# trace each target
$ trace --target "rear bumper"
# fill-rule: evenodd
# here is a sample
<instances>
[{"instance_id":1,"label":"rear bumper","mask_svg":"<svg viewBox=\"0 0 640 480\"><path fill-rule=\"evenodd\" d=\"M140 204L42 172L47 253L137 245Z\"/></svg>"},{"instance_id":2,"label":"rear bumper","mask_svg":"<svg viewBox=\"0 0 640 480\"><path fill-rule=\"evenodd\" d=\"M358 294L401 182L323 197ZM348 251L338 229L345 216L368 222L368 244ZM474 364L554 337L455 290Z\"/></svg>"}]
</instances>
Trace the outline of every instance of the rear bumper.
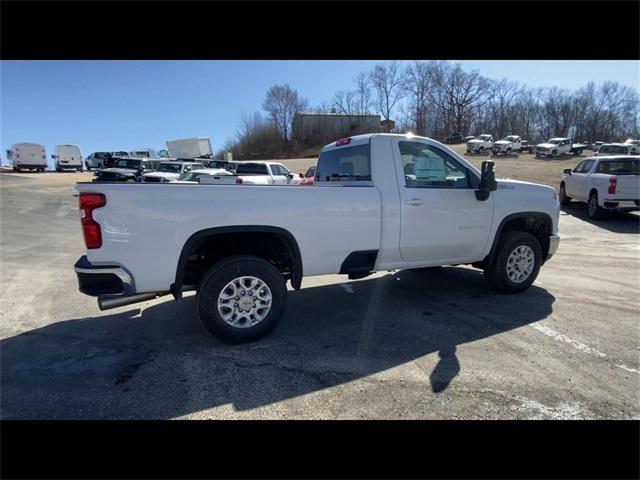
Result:
<instances>
[{"instance_id":1,"label":"rear bumper","mask_svg":"<svg viewBox=\"0 0 640 480\"><path fill-rule=\"evenodd\" d=\"M116 265L112 266L108 265L94 265L90 263L86 255L79 258L74 267L78 279L79 289L84 294L97 297L112 296L128 296L134 294L135 290L133 278L124 268Z\"/></svg>"},{"instance_id":2,"label":"rear bumper","mask_svg":"<svg viewBox=\"0 0 640 480\"><path fill-rule=\"evenodd\" d=\"M639 209L640 205L640 201L636 199L617 199L615 200L605 199L603 203L603 207L607 209L633 210Z\"/></svg>"},{"instance_id":3,"label":"rear bumper","mask_svg":"<svg viewBox=\"0 0 640 480\"><path fill-rule=\"evenodd\" d=\"M553 234L549 236L549 248L547 256L545 260L545 261L550 259L556 252L559 246L560 239L559 235L555 234Z\"/></svg>"}]
</instances>

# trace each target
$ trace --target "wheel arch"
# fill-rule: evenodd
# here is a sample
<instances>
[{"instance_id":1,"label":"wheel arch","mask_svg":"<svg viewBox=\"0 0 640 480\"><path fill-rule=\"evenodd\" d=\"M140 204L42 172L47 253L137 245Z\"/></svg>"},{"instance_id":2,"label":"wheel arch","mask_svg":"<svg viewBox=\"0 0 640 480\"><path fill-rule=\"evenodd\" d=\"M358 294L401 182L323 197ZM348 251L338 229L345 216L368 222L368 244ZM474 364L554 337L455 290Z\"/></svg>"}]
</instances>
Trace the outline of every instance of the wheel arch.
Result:
<instances>
[{"instance_id":1,"label":"wheel arch","mask_svg":"<svg viewBox=\"0 0 640 480\"><path fill-rule=\"evenodd\" d=\"M487 266L493 262L501 236L504 232L515 230L527 231L534 234L540 242L542 250L542 264L545 260L549 249L549 236L553 230L553 224L551 216L543 212L532 211L528 212L518 212L505 216L500 223L495 233L490 251L481 263ZM544 228L540 229L543 224Z\"/></svg>"},{"instance_id":2,"label":"wheel arch","mask_svg":"<svg viewBox=\"0 0 640 480\"><path fill-rule=\"evenodd\" d=\"M175 299L181 298L182 294L189 255L193 252L206 241L224 235L242 235L260 234L272 236L280 241L286 250L291 260L291 273L290 277L292 288L300 290L303 273L302 261L299 246L294 236L287 230L280 227L253 225L241 225L239 226L231 226L217 227L205 229L196 232L189 237L183 246L181 251L176 269L175 280L170 289Z\"/></svg>"}]
</instances>

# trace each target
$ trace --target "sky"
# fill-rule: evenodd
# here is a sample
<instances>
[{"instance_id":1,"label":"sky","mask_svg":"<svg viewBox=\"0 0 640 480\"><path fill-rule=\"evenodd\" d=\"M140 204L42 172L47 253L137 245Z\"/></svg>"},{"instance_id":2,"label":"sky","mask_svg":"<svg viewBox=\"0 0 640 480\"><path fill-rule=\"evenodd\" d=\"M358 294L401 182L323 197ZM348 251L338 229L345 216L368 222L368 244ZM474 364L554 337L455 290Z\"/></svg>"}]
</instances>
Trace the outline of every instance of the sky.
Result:
<instances>
[{"instance_id":1,"label":"sky","mask_svg":"<svg viewBox=\"0 0 640 480\"><path fill-rule=\"evenodd\" d=\"M0 138L2 163L7 165L6 152L14 143L30 142L44 144L49 158L56 144L78 144L84 157L95 151L131 150L141 148L165 149L167 140L202 136L209 137L216 152L234 137L244 115L261 110L266 91L271 85L287 83L308 99L312 106L328 101L337 90L353 88L353 80L359 72L370 70L378 61L294 61L0 61ZM616 81L640 90L640 61L493 61L457 61L466 70L476 70L490 78L506 78L532 86L555 86L577 90L588 82Z\"/></svg>"}]
</instances>

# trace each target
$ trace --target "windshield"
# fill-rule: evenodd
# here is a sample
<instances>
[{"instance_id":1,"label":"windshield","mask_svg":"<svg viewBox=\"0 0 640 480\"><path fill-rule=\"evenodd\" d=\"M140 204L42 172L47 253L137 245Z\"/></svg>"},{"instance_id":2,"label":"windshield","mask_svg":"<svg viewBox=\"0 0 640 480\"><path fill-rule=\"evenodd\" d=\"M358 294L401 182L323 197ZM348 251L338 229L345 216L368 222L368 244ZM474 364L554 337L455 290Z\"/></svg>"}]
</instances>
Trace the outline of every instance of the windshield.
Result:
<instances>
[{"instance_id":1,"label":"windshield","mask_svg":"<svg viewBox=\"0 0 640 480\"><path fill-rule=\"evenodd\" d=\"M628 152L628 147L624 146L610 145L605 145L600 148L599 152L602 153L627 154Z\"/></svg>"},{"instance_id":2,"label":"windshield","mask_svg":"<svg viewBox=\"0 0 640 480\"><path fill-rule=\"evenodd\" d=\"M189 171L180 176L178 180L183 181L197 181L198 177L204 175L208 175L205 173L199 172Z\"/></svg>"},{"instance_id":3,"label":"windshield","mask_svg":"<svg viewBox=\"0 0 640 480\"><path fill-rule=\"evenodd\" d=\"M179 173L180 173L182 165L178 164L162 163L158 166L158 171L162 172Z\"/></svg>"},{"instance_id":4,"label":"windshield","mask_svg":"<svg viewBox=\"0 0 640 480\"><path fill-rule=\"evenodd\" d=\"M141 164L141 161L139 160L119 159L115 165L113 166L117 168L134 169L136 170L140 168Z\"/></svg>"}]
</instances>

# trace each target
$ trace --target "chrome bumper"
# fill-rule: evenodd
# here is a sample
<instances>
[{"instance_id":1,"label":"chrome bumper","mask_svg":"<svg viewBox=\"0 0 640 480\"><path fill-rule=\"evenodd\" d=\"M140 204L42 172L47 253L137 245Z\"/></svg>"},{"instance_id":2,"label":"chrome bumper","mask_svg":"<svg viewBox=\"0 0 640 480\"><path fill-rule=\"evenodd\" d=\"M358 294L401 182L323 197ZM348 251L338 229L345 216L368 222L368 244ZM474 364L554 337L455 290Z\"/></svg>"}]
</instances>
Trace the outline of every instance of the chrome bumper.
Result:
<instances>
[{"instance_id":1,"label":"chrome bumper","mask_svg":"<svg viewBox=\"0 0 640 480\"><path fill-rule=\"evenodd\" d=\"M133 278L124 268L117 266L92 265L85 255L80 258L73 267L78 279L79 289L83 294L99 297L128 296L135 293Z\"/></svg>"},{"instance_id":2,"label":"chrome bumper","mask_svg":"<svg viewBox=\"0 0 640 480\"><path fill-rule=\"evenodd\" d=\"M556 234L553 234L549 236L549 248L547 256L545 260L548 260L554 255L558 248L560 240L560 236Z\"/></svg>"}]
</instances>

